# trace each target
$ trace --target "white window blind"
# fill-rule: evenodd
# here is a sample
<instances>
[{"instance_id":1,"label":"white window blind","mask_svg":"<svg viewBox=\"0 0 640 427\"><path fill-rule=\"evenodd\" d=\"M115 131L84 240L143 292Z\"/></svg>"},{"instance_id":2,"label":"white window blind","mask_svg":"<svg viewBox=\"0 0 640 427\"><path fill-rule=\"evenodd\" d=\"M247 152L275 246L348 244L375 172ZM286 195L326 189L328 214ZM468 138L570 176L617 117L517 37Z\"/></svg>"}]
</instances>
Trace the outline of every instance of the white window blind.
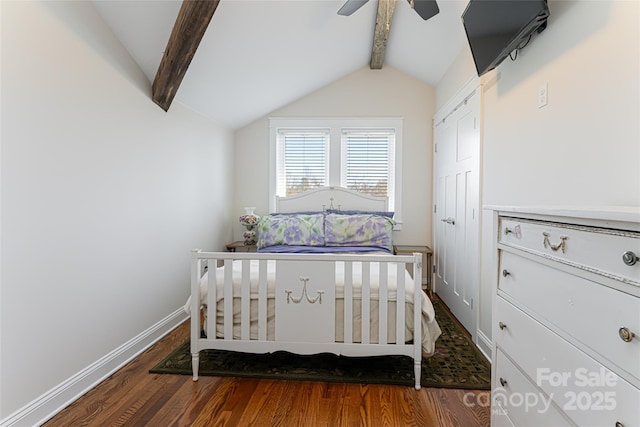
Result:
<instances>
[{"instance_id":1,"label":"white window blind","mask_svg":"<svg viewBox=\"0 0 640 427\"><path fill-rule=\"evenodd\" d=\"M345 131L342 138L343 142L343 160L344 170L342 176L342 185L350 189L380 197L385 196L393 198L394 190L394 169L395 137L393 131L368 131L358 130L356 131Z\"/></svg>"},{"instance_id":2,"label":"white window blind","mask_svg":"<svg viewBox=\"0 0 640 427\"><path fill-rule=\"evenodd\" d=\"M306 191L315 188L327 185L327 152L329 135L328 131L280 131L278 137L278 173L277 194L283 196L288 196Z\"/></svg>"}]
</instances>

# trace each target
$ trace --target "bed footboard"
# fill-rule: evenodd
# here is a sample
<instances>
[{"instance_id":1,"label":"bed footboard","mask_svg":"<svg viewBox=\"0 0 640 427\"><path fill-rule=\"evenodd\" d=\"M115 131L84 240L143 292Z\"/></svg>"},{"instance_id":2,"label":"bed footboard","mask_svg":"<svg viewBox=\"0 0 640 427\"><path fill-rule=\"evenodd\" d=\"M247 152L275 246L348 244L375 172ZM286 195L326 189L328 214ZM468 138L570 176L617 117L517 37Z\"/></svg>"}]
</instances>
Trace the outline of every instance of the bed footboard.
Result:
<instances>
[{"instance_id":1,"label":"bed footboard","mask_svg":"<svg viewBox=\"0 0 640 427\"><path fill-rule=\"evenodd\" d=\"M191 349L194 382L198 379L199 351L206 349L215 349L257 353L273 352L282 350L300 354L311 354L325 352L348 356L405 355L414 358L415 389L420 389L422 350L423 300L426 296L421 288L422 254L399 256L374 254L293 254L206 252L194 250L192 254L191 273ZM201 277L202 265L205 259L209 268L207 273ZM207 336L200 335L203 325ZM407 265L411 268L412 274L407 274Z\"/></svg>"}]
</instances>

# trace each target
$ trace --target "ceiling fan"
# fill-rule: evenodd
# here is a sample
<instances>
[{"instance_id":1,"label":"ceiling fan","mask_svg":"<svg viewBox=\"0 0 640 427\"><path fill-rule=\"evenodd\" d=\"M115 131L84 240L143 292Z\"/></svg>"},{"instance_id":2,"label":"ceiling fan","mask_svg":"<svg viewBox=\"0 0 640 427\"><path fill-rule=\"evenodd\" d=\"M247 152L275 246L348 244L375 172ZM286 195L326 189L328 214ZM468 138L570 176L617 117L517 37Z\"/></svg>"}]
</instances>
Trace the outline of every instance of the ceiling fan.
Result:
<instances>
[{"instance_id":1,"label":"ceiling fan","mask_svg":"<svg viewBox=\"0 0 640 427\"><path fill-rule=\"evenodd\" d=\"M423 20L427 20L439 13L439 8L435 0L408 0L410 5ZM347 0L338 11L338 15L348 16L352 14L369 1L367 0Z\"/></svg>"}]
</instances>

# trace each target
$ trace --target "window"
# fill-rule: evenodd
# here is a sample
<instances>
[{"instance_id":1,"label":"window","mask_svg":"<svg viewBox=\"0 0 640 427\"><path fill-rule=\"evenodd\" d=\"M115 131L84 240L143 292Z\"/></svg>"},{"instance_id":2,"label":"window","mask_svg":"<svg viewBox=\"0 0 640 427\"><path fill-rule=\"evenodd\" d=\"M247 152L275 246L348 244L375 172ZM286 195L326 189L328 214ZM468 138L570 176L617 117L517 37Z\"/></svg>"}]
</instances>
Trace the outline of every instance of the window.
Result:
<instances>
[{"instance_id":1,"label":"window","mask_svg":"<svg viewBox=\"0 0 640 427\"><path fill-rule=\"evenodd\" d=\"M288 196L327 185L327 152L329 135L328 131L320 131L280 130L278 134L277 163L277 195Z\"/></svg>"},{"instance_id":2,"label":"window","mask_svg":"<svg viewBox=\"0 0 640 427\"><path fill-rule=\"evenodd\" d=\"M394 130L343 130L342 143L342 160L341 185L352 190L370 194L379 197L390 197L390 205L393 205L394 187L394 170L395 134Z\"/></svg>"},{"instance_id":3,"label":"window","mask_svg":"<svg viewBox=\"0 0 640 427\"><path fill-rule=\"evenodd\" d=\"M401 164L402 119L321 119L271 118L270 122L271 160L270 209L275 208L275 196L288 196L323 186L340 186L377 196L387 196L389 201L388 209L394 211L397 224L401 225L401 171L395 166Z\"/></svg>"}]
</instances>

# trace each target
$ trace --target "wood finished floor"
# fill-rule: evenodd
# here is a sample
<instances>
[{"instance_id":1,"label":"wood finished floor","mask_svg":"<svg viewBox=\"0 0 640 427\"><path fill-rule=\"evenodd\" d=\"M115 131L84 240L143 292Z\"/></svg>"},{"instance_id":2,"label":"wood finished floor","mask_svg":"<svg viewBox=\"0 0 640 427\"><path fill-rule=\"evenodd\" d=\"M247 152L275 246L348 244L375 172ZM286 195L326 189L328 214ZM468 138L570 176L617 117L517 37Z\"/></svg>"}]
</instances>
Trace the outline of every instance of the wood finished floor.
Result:
<instances>
[{"instance_id":1,"label":"wood finished floor","mask_svg":"<svg viewBox=\"0 0 640 427\"><path fill-rule=\"evenodd\" d=\"M231 378L213 377L202 377L194 383L189 376L149 374L148 370L160 361L173 349L189 337L189 325L187 321L152 347L45 423L45 427L68 426L295 426L460 426L468 427L488 426L490 422L490 408L479 405L470 408L465 402L486 402L489 397L488 391L426 388L416 391L413 387Z\"/></svg>"}]
</instances>

